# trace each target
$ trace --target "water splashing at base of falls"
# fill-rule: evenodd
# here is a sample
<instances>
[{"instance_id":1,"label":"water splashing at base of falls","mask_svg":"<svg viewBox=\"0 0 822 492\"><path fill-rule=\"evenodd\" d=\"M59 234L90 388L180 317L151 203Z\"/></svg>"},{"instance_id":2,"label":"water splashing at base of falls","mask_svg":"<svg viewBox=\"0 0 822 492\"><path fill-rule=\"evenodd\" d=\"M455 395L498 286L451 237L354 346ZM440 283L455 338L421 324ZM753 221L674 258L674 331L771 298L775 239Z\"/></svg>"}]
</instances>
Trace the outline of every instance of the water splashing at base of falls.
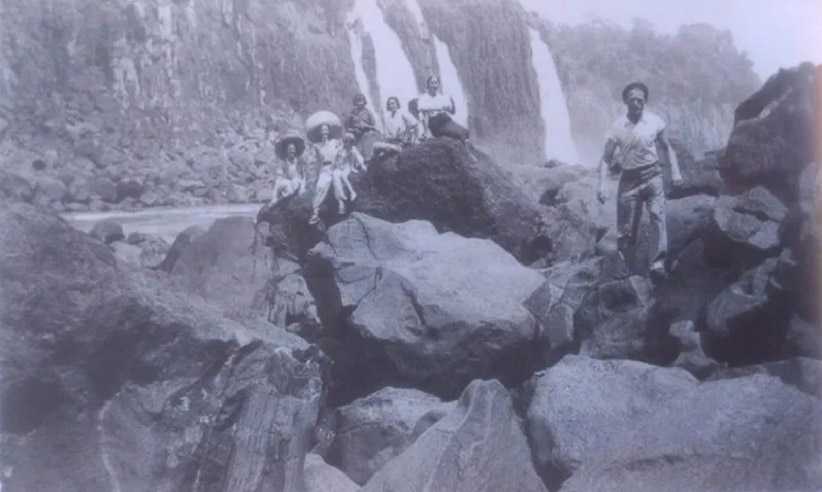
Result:
<instances>
[{"instance_id":1,"label":"water splashing at base of falls","mask_svg":"<svg viewBox=\"0 0 822 492\"><path fill-rule=\"evenodd\" d=\"M578 152L572 138L569 114L557 71L552 55L547 44L543 42L538 32L532 28L529 28L531 40L532 64L538 78L538 82L540 102L540 114L543 120L546 132L545 139L545 156L549 159L556 159L573 164L578 163L579 157Z\"/></svg>"},{"instance_id":2,"label":"water splashing at base of falls","mask_svg":"<svg viewBox=\"0 0 822 492\"><path fill-rule=\"evenodd\" d=\"M370 35L374 46L376 65L376 80L379 92L379 111L375 114L382 114L386 99L391 96L397 96L404 107L410 99L416 98L420 92L417 86L414 70L403 48L399 37L386 22L383 13L376 0L356 0L353 9L349 15L349 22L353 22L359 19L362 25L363 32ZM355 57L355 63L362 67L362 46L360 45L359 61ZM352 56L356 55L352 46Z\"/></svg>"},{"instance_id":3,"label":"water splashing at base of falls","mask_svg":"<svg viewBox=\"0 0 822 492\"><path fill-rule=\"evenodd\" d=\"M432 39L434 45L437 61L439 68L439 74L444 91L452 96L455 102L456 112L454 119L459 123L467 127L468 123L468 108L466 96L455 65L452 60L448 46L435 35L431 34L428 28L417 0L406 0L406 5L417 21L421 35L425 39Z\"/></svg>"}]
</instances>

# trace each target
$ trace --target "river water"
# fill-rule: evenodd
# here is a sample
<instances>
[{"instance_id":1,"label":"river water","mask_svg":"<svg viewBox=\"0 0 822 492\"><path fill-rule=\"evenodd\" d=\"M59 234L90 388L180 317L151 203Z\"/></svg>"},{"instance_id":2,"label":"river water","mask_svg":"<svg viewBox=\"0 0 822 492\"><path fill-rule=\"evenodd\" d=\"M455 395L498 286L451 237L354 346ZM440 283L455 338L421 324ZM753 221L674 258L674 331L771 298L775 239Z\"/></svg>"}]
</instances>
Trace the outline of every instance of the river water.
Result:
<instances>
[{"instance_id":1,"label":"river water","mask_svg":"<svg viewBox=\"0 0 822 492\"><path fill-rule=\"evenodd\" d=\"M65 213L61 216L75 228L84 232L89 232L95 223L103 219L113 219L122 225L126 236L133 232L142 232L161 237L167 241L172 242L180 232L193 225L209 226L217 219L228 217L246 217L255 218L262 204L229 204L174 208L154 208L130 212L121 211Z\"/></svg>"}]
</instances>

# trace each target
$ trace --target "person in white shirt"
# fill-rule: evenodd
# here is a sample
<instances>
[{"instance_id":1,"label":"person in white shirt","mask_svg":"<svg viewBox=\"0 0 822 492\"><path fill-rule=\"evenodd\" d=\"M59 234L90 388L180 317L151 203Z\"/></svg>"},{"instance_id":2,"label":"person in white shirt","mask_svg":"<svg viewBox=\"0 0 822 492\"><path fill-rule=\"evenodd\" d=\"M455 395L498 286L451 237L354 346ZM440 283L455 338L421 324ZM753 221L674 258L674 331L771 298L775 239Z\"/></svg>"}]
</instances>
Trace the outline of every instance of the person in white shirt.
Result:
<instances>
[{"instance_id":1,"label":"person in white shirt","mask_svg":"<svg viewBox=\"0 0 822 492\"><path fill-rule=\"evenodd\" d=\"M346 191L351 202L356 199L357 195L349 179L351 172L366 171L364 158L355 145L356 138L354 134L346 132L343 137L343 148L338 152L337 157L334 163L334 174L339 183L341 192L338 196L335 192L338 202L338 211L341 216L345 213L345 204L344 202Z\"/></svg>"},{"instance_id":2,"label":"person in white shirt","mask_svg":"<svg viewBox=\"0 0 822 492\"><path fill-rule=\"evenodd\" d=\"M426 82L427 91L418 97L418 108L422 116L424 132L423 137L449 137L463 143L470 151L473 147L469 139L470 135L469 130L456 123L450 116L456 113L456 107L452 97L440 91L440 82L438 77L430 76ZM472 153L472 159L476 160Z\"/></svg>"},{"instance_id":3,"label":"person in white shirt","mask_svg":"<svg viewBox=\"0 0 822 492\"><path fill-rule=\"evenodd\" d=\"M374 148L375 154L379 155L399 153L403 149L415 144L419 138L420 124L416 118L402 108L397 97L392 96L388 98L386 105L387 111L384 116L385 128L384 141L375 143Z\"/></svg>"},{"instance_id":4,"label":"person in white shirt","mask_svg":"<svg viewBox=\"0 0 822 492\"><path fill-rule=\"evenodd\" d=\"M624 88L622 98L627 107L627 114L616 121L607 134L605 147L599 166L599 183L597 195L600 202L604 203L608 199L607 176L609 170L621 172L618 188L617 209L618 248L630 265L635 263L635 250L638 228L643 205L647 206L652 227L652 232L655 237L655 250L652 255L650 272L652 280L659 280L665 277L665 262L667 254L667 235L664 192L661 167L657 153L657 143L666 155L671 167L672 183L675 188L681 186L682 179L676 155L664 134L665 122L658 116L644 109L650 92L643 82L633 82ZM621 152L621 169L613 169L614 154L618 146Z\"/></svg>"},{"instance_id":5,"label":"person in white shirt","mask_svg":"<svg viewBox=\"0 0 822 492\"><path fill-rule=\"evenodd\" d=\"M468 130L455 122L450 115L456 114L457 109L454 98L440 90L440 79L433 75L425 81L426 92L417 97L417 107L422 115L423 133L424 137L450 137L465 143L469 136Z\"/></svg>"},{"instance_id":6,"label":"person in white shirt","mask_svg":"<svg viewBox=\"0 0 822 492\"><path fill-rule=\"evenodd\" d=\"M333 186L333 193L339 204L344 200L342 186L339 174L335 172L335 163L343 146L339 139L330 138L330 127L327 123L319 127L320 141L314 144L312 148L313 159L318 167L317 178L315 188L315 195L312 204L313 211L308 223L313 224L319 222L319 210L329 191Z\"/></svg>"}]
</instances>

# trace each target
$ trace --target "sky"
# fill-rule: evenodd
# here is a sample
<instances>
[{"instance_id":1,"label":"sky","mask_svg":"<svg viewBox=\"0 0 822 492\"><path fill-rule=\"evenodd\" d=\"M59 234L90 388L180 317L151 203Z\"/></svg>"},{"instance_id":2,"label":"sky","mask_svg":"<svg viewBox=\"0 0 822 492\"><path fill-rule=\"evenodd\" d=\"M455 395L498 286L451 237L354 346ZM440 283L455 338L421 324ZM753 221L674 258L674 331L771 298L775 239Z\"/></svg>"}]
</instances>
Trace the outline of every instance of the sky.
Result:
<instances>
[{"instance_id":1,"label":"sky","mask_svg":"<svg viewBox=\"0 0 822 492\"><path fill-rule=\"evenodd\" d=\"M753 63L753 68L763 81L782 67L792 67L803 61L811 61L818 64L822 63L822 0L519 0L526 10L535 11L542 17L556 23L579 24L597 17L630 28L633 19L642 18L652 23L656 32L674 34L680 25L703 22L731 32L738 49L746 52Z\"/></svg>"}]
</instances>

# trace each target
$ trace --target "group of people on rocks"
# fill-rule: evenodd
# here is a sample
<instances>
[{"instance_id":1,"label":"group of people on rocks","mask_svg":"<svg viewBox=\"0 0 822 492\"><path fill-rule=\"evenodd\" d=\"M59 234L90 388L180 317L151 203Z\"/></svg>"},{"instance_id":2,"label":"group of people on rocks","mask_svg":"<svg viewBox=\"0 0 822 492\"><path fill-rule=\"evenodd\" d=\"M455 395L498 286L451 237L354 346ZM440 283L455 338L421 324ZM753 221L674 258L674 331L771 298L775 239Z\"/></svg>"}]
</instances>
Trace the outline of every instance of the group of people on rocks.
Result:
<instances>
[{"instance_id":1,"label":"group of people on rocks","mask_svg":"<svg viewBox=\"0 0 822 492\"><path fill-rule=\"evenodd\" d=\"M398 153L428 138L445 137L451 138L472 149L468 131L450 117L457 112L453 98L442 91L439 79L434 75L426 79L426 92L408 102L407 110L403 108L400 99L392 95L386 99L386 111L383 115L383 132L379 131L375 117L368 108L365 96L360 93L353 98L353 108L343 123L337 115L329 111L319 111L306 119L306 135L310 145L307 150L305 140L297 133L289 132L279 138L275 144L275 152L280 160L277 170L273 196L268 206L273 207L308 190L309 174L314 178L311 224L318 223L320 209L330 190L336 200L339 215L346 214L346 202L355 200L357 196L349 178L352 173L366 171L366 165L373 157Z\"/></svg>"},{"instance_id":2,"label":"group of people on rocks","mask_svg":"<svg viewBox=\"0 0 822 492\"><path fill-rule=\"evenodd\" d=\"M345 122L345 133L338 117L327 111L317 112L306 121L308 140L312 143L308 158L317 168L311 223L319 221L319 209L331 188L337 201L339 214L345 214L347 201L358 197L349 180L350 173L366 170L366 164L375 154L394 153L415 144L421 139L433 137L449 137L464 144L471 150L468 131L450 118L455 112L454 99L440 90L440 80L432 75L426 82L427 91L408 104L408 110L403 110L398 97L387 98L383 133L380 137L373 114L367 109L365 96L359 94L353 99L354 107ZM664 133L666 123L658 116L644 109L649 95L648 87L642 82L634 82L623 88L622 97L628 112L618 118L606 135L606 143L599 167L598 200L603 203L608 199L607 175L618 173L617 209L618 249L626 259L633 260L642 208L648 208L654 238L650 272L652 279L665 278L667 252L666 201L662 177L662 169L657 148L662 150L670 167L672 186L679 187L683 182L676 155ZM306 190L307 166L301 157L305 150L305 143L300 136L291 134L283 137L276 143L276 151L282 160L271 205ZM616 159L618 148L620 157Z\"/></svg>"}]
</instances>

